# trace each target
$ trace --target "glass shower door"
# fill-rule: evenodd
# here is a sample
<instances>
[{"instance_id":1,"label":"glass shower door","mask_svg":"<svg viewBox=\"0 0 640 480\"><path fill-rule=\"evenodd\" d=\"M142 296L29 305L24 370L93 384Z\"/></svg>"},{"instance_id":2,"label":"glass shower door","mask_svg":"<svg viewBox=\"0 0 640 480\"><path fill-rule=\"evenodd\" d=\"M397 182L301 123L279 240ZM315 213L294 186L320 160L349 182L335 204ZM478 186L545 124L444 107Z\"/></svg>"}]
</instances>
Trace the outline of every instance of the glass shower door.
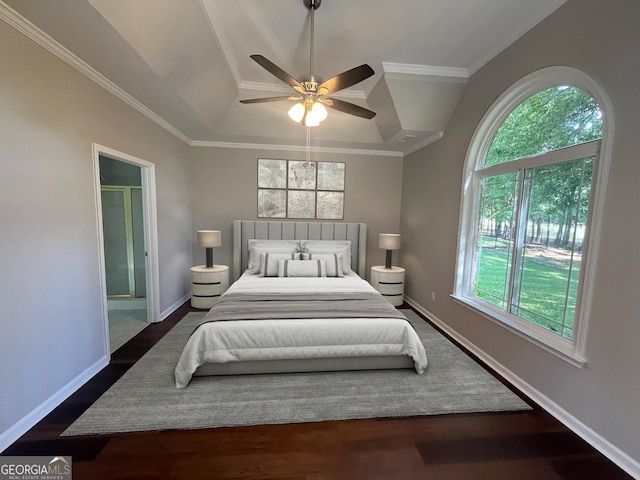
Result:
<instances>
[{"instance_id":1,"label":"glass shower door","mask_svg":"<svg viewBox=\"0 0 640 480\"><path fill-rule=\"evenodd\" d=\"M102 199L103 228L104 242L105 266L107 289L107 296L111 298L146 298L145 252L142 201L141 189L136 187L112 187L102 186Z\"/></svg>"}]
</instances>

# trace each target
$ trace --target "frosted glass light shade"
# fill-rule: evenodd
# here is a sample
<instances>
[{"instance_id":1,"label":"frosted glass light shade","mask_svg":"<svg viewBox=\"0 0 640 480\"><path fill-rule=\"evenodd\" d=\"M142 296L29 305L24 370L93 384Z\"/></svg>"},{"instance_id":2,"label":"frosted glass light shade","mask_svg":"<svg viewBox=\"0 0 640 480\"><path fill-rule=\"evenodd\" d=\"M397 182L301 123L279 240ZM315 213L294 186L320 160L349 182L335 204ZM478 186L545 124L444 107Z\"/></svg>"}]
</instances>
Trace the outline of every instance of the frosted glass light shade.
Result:
<instances>
[{"instance_id":1,"label":"frosted glass light shade","mask_svg":"<svg viewBox=\"0 0 640 480\"><path fill-rule=\"evenodd\" d=\"M379 248L386 250L396 250L400 249L401 240L401 236L398 234L379 234Z\"/></svg>"},{"instance_id":2,"label":"frosted glass light shade","mask_svg":"<svg viewBox=\"0 0 640 480\"><path fill-rule=\"evenodd\" d=\"M311 101L305 101L305 103L296 103L288 112L289 117L297 123L302 123L307 127L318 126L328 115L325 106L316 101L311 104Z\"/></svg>"},{"instance_id":3,"label":"frosted glass light shade","mask_svg":"<svg viewBox=\"0 0 640 480\"><path fill-rule=\"evenodd\" d=\"M200 247L210 248L215 247L221 246L221 232L217 230L199 230L197 233L198 243Z\"/></svg>"},{"instance_id":4,"label":"frosted glass light shade","mask_svg":"<svg viewBox=\"0 0 640 480\"><path fill-rule=\"evenodd\" d=\"M326 109L323 104L319 102L315 102L312 107L311 112L312 115L320 122L326 119L328 114Z\"/></svg>"},{"instance_id":5,"label":"frosted glass light shade","mask_svg":"<svg viewBox=\"0 0 640 480\"><path fill-rule=\"evenodd\" d=\"M301 122L305 112L305 108L303 104L301 103L296 103L288 112L288 114L292 120L293 120L298 123L300 123Z\"/></svg>"}]
</instances>

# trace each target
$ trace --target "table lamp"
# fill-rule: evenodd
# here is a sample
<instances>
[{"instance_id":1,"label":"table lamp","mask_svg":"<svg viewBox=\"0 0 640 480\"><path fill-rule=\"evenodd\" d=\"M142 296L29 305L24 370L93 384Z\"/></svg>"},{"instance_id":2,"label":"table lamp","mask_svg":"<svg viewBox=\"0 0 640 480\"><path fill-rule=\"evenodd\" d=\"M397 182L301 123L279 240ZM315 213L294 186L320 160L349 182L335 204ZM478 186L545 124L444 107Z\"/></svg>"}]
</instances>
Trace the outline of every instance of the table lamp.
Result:
<instances>
[{"instance_id":1,"label":"table lamp","mask_svg":"<svg viewBox=\"0 0 640 480\"><path fill-rule=\"evenodd\" d=\"M386 257L385 268L390 269L392 268L392 251L400 249L400 244L401 238L399 234L379 234L379 248L386 250Z\"/></svg>"},{"instance_id":2,"label":"table lamp","mask_svg":"<svg viewBox=\"0 0 640 480\"><path fill-rule=\"evenodd\" d=\"M198 243L200 247L204 247L206 250L206 268L213 268L213 247L221 246L221 232L217 230L198 230L197 233Z\"/></svg>"}]
</instances>

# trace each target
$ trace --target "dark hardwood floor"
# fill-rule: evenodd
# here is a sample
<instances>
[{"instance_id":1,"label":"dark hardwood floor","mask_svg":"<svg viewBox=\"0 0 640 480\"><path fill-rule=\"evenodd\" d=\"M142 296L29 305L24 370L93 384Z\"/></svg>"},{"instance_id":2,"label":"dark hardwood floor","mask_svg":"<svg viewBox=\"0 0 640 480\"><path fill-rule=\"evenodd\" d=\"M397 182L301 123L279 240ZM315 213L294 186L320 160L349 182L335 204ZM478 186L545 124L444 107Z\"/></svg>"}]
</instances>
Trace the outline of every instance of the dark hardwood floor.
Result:
<instances>
[{"instance_id":1,"label":"dark hardwood floor","mask_svg":"<svg viewBox=\"0 0 640 480\"><path fill-rule=\"evenodd\" d=\"M73 479L310 479L431 479L537 479L613 480L632 478L536 405L532 411L344 421L247 427L134 433L97 436L59 437L63 431L191 309L187 303L161 323L151 325L113 354L109 365L5 451L1 455L62 455L73 456Z\"/></svg>"}]
</instances>

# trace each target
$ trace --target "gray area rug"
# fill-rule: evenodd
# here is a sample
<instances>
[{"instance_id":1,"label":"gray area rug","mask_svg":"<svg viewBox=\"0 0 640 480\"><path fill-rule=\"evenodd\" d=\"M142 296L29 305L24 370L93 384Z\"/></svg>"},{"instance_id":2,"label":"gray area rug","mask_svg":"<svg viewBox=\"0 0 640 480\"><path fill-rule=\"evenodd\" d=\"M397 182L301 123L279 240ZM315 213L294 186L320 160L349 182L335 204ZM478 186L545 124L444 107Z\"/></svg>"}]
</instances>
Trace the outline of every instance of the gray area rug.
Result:
<instances>
[{"instance_id":1,"label":"gray area rug","mask_svg":"<svg viewBox=\"0 0 640 480\"><path fill-rule=\"evenodd\" d=\"M458 348L410 310L404 310L425 345L429 364L424 375L418 375L412 370L333 372L251 375L194 378L186 389L176 389L174 382L174 368L187 338L204 314L197 312L189 313L64 432L63 436L159 430L207 428L371 418L416 416L458 413L523 410L531 408Z\"/></svg>"}]
</instances>

